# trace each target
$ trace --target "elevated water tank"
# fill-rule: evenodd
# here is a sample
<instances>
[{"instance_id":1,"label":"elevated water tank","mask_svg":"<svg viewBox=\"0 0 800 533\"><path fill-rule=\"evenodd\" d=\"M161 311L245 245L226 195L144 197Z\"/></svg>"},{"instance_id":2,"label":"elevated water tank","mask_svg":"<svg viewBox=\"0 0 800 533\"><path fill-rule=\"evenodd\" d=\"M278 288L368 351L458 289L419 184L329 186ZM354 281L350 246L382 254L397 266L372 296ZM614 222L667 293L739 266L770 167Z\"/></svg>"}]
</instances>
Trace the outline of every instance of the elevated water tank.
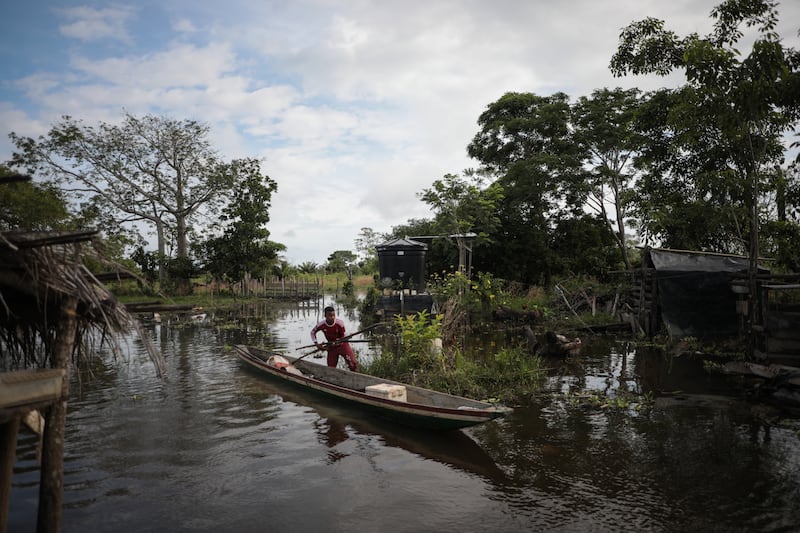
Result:
<instances>
[{"instance_id":1,"label":"elevated water tank","mask_svg":"<svg viewBox=\"0 0 800 533\"><path fill-rule=\"evenodd\" d=\"M376 246L381 281L390 280L395 284L399 283L403 289L410 289L420 292L424 292L425 282L425 255L427 248L425 244L410 239L406 238L388 241Z\"/></svg>"}]
</instances>

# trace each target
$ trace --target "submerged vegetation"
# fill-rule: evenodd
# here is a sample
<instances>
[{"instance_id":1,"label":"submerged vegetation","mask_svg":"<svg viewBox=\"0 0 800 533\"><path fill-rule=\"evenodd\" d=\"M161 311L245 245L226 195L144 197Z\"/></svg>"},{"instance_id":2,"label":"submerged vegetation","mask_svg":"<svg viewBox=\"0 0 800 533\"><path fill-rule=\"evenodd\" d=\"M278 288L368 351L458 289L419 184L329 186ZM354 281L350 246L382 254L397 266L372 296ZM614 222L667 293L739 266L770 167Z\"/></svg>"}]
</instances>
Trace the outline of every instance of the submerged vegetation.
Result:
<instances>
[{"instance_id":1,"label":"submerged vegetation","mask_svg":"<svg viewBox=\"0 0 800 533\"><path fill-rule=\"evenodd\" d=\"M484 358L467 357L458 344L442 344L442 315L432 316L425 311L413 315L394 318L398 341L394 347L385 348L378 357L364 367L363 371L370 374L444 392L491 401L516 402L536 391L543 376L541 358L522 347L505 347Z\"/></svg>"}]
</instances>

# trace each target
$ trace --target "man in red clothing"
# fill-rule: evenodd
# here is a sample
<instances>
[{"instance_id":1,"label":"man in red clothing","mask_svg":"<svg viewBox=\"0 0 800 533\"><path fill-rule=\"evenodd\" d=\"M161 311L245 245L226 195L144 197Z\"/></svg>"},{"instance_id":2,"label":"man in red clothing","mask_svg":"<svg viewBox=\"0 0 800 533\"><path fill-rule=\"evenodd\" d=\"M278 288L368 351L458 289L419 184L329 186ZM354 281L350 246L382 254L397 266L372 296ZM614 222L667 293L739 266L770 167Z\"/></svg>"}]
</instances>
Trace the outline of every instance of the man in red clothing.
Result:
<instances>
[{"instance_id":1,"label":"man in red clothing","mask_svg":"<svg viewBox=\"0 0 800 533\"><path fill-rule=\"evenodd\" d=\"M345 336L345 329L344 322L340 319L336 317L334 308L329 306L324 309L325 319L317 323L311 330L311 338L313 343L320 349L327 350L327 366L332 367L336 367L340 356L344 357L349 370L356 371L358 367L353 350L348 342L335 343L335 341ZM317 332L322 331L326 339L327 343L320 344L317 339Z\"/></svg>"}]
</instances>

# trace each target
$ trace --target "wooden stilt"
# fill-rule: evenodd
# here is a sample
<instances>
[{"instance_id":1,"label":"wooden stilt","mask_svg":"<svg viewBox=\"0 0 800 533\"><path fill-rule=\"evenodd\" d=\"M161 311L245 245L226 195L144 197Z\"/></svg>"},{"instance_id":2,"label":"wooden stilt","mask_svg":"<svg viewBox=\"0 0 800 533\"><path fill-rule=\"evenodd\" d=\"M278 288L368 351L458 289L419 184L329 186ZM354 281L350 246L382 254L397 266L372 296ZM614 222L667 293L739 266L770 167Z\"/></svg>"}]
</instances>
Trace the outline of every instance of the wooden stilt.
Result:
<instances>
[{"instance_id":1,"label":"wooden stilt","mask_svg":"<svg viewBox=\"0 0 800 533\"><path fill-rule=\"evenodd\" d=\"M61 529L63 494L64 449L67 402L69 395L69 381L71 373L71 359L75 337L77 322L76 308L77 298L66 298L60 314L53 355L53 367L65 369L62 384L62 397L47 410L43 444L37 528L37 533L58 533Z\"/></svg>"},{"instance_id":2,"label":"wooden stilt","mask_svg":"<svg viewBox=\"0 0 800 533\"><path fill-rule=\"evenodd\" d=\"M0 533L6 533L7 529L7 518L9 515L9 502L17 442L17 436L19 428L19 418L15 418L0 424Z\"/></svg>"}]
</instances>

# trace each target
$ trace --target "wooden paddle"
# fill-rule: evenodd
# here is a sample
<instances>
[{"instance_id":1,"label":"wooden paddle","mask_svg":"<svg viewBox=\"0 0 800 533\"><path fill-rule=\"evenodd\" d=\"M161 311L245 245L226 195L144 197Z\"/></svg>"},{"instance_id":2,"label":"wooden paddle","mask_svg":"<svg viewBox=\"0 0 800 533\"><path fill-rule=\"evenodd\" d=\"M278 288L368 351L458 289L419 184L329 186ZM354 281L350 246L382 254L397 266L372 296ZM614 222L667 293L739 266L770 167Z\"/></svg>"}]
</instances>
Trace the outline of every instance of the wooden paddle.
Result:
<instances>
[{"instance_id":1,"label":"wooden paddle","mask_svg":"<svg viewBox=\"0 0 800 533\"><path fill-rule=\"evenodd\" d=\"M320 344L307 345L296 348L296 350L312 347L316 348L295 359L296 362L310 355L326 349L332 346L335 346L344 342L369 342L367 341L350 341L349 339L355 336L371 329L380 324L381 323L375 323L375 324L351 334L335 340Z\"/></svg>"},{"instance_id":2,"label":"wooden paddle","mask_svg":"<svg viewBox=\"0 0 800 533\"><path fill-rule=\"evenodd\" d=\"M337 345L347 341L351 338L355 336L365 332L375 327L381 323L379 322L368 327L351 334L345 336L335 340L324 343L322 345L316 344L317 343L298 347L296 350L313 347L318 347L313 351L318 351L324 348L320 348L320 346L328 347ZM358 342L357 340L352 342Z\"/></svg>"}]
</instances>

